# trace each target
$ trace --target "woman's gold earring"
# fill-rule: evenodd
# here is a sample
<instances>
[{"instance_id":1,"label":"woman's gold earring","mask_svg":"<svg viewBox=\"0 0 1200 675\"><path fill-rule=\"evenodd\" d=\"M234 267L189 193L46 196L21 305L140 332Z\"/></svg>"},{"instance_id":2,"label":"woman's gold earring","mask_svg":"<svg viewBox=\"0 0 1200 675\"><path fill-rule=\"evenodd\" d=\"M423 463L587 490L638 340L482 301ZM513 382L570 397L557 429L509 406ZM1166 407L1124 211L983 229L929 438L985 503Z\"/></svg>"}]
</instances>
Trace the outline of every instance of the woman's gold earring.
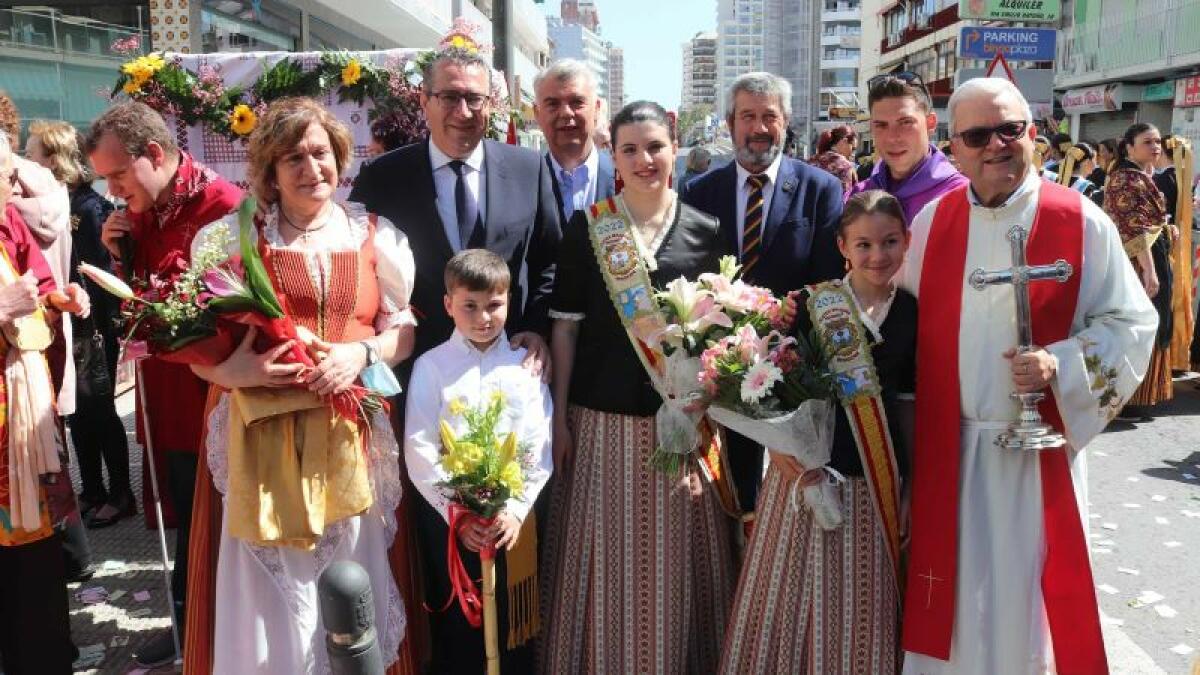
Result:
<instances>
[{"instance_id":1,"label":"woman's gold earring","mask_svg":"<svg viewBox=\"0 0 1200 675\"><path fill-rule=\"evenodd\" d=\"M844 268L847 273L851 270L851 266L850 262L847 258L845 261Z\"/></svg>"}]
</instances>

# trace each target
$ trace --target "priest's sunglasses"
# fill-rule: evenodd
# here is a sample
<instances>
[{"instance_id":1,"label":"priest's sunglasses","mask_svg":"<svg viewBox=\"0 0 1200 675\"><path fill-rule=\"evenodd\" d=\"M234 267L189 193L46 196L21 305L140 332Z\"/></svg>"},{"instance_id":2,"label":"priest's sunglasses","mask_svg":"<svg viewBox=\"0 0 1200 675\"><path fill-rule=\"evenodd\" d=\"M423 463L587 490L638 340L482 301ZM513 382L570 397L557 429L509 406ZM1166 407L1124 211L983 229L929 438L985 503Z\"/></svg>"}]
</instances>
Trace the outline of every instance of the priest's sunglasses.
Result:
<instances>
[{"instance_id":1,"label":"priest's sunglasses","mask_svg":"<svg viewBox=\"0 0 1200 675\"><path fill-rule=\"evenodd\" d=\"M1029 122L1024 120L1006 122L994 127L975 127L954 134L955 138L960 138L964 145L970 148L982 148L988 145L994 135L1005 145L1011 144L1023 135L1029 126Z\"/></svg>"},{"instance_id":2,"label":"priest's sunglasses","mask_svg":"<svg viewBox=\"0 0 1200 675\"><path fill-rule=\"evenodd\" d=\"M441 92L431 92L429 96L436 98L444 109L451 110L457 109L461 103L465 102L469 111L478 111L482 109L486 103L490 101L490 96L474 93L467 93L456 91L443 91Z\"/></svg>"}]
</instances>

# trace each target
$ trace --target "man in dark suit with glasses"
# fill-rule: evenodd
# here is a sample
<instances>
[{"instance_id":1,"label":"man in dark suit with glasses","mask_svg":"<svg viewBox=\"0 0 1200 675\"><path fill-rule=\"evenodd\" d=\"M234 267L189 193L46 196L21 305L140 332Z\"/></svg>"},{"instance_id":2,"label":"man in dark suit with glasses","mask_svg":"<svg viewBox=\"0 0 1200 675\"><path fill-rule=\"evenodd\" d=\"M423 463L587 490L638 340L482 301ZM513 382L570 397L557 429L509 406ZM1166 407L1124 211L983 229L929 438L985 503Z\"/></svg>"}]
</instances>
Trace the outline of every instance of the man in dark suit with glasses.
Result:
<instances>
[{"instance_id":1,"label":"man in dark suit with glasses","mask_svg":"<svg viewBox=\"0 0 1200 675\"><path fill-rule=\"evenodd\" d=\"M549 329L548 309L561 233L560 215L547 162L536 152L484 139L493 105L490 66L473 50L452 47L441 50L425 68L420 100L430 132L429 139L385 153L360 169L349 200L362 202L368 210L387 218L406 234L417 265L411 304L418 319L413 356L398 367L398 375L406 388L414 359L450 337L455 326L443 308L445 266L454 254L468 248L486 248L506 260L512 280L507 324L512 344L529 349L524 366L548 377L549 353L545 338ZM477 667L472 655L482 652L482 632L471 627L456 604L445 612L429 614L433 650L428 672L460 672ZM432 605L450 596L446 544L448 532L446 520L423 499L411 500L426 595ZM506 606L500 602L501 634L506 634ZM499 563L498 574L507 574L504 562ZM405 402L398 399L396 410L404 411Z\"/></svg>"}]
</instances>

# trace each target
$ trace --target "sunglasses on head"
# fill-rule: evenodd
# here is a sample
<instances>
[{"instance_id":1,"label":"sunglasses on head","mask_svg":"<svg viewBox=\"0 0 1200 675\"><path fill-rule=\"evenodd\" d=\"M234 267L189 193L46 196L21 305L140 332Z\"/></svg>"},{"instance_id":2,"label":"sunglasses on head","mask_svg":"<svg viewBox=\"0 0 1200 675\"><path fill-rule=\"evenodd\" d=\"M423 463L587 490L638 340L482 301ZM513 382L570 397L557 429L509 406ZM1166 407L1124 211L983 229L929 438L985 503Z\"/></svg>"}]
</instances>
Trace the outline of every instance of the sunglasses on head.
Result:
<instances>
[{"instance_id":1,"label":"sunglasses on head","mask_svg":"<svg viewBox=\"0 0 1200 675\"><path fill-rule=\"evenodd\" d=\"M891 79L895 79L905 83L919 88L927 93L925 85L920 75L911 71L898 71L896 72L884 73L874 76L868 80L868 90L872 89L877 85Z\"/></svg>"},{"instance_id":2,"label":"sunglasses on head","mask_svg":"<svg viewBox=\"0 0 1200 675\"><path fill-rule=\"evenodd\" d=\"M994 134L1005 145L1011 144L1024 134L1029 125L1029 121L1013 121L1003 123L994 127L976 127L956 133L953 137L960 138L964 145L970 148L981 148L987 146Z\"/></svg>"}]
</instances>

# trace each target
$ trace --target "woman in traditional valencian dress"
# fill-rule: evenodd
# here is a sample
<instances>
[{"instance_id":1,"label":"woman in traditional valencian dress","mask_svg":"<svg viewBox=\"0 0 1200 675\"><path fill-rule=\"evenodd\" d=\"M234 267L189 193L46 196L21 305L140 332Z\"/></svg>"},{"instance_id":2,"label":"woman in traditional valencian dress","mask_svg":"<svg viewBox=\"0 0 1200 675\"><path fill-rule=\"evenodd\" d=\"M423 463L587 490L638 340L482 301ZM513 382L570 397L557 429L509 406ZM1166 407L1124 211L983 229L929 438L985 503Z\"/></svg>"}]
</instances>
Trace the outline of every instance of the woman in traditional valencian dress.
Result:
<instances>
[{"instance_id":1,"label":"woman in traditional valencian dress","mask_svg":"<svg viewBox=\"0 0 1200 675\"><path fill-rule=\"evenodd\" d=\"M316 337L317 368L307 371L276 361L282 350L255 353L249 336L225 362L215 367L192 367L219 392L208 418L206 463L223 509L222 521L193 530L193 553L202 539L219 531L214 593L193 594L193 603L210 600L213 626L189 624L188 672L203 672L208 658L213 673L329 673L316 589L317 578L332 561L351 560L363 566L371 579L379 644L385 664L395 663L404 633L406 612L388 560L397 528L395 513L401 494L398 445L385 412L368 412L366 425L338 417L321 397L348 389L375 363L395 364L411 353L413 321L407 307L415 265L405 237L390 222L333 200L338 180L351 161L352 144L348 130L313 99L297 98L273 102L250 138L248 177L266 212L257 230L266 268L292 319ZM192 258L212 244L217 227L209 226L198 234ZM198 590L194 574L188 591Z\"/></svg>"},{"instance_id":2,"label":"woman in traditional valencian dress","mask_svg":"<svg viewBox=\"0 0 1200 675\"><path fill-rule=\"evenodd\" d=\"M1159 315L1159 327L1150 363L1142 383L1128 402L1120 418L1125 419L1144 420L1149 414L1149 407L1172 398L1173 394L1169 349L1172 332L1172 313L1171 309L1172 275L1169 262L1170 244L1167 230L1168 210L1163 196L1153 180L1154 166L1162 152L1161 137L1156 127L1145 123L1137 123L1128 128L1118 147L1118 161L1108 177L1103 207L1118 227L1126 249Z\"/></svg>"},{"instance_id":3,"label":"woman in traditional valencian dress","mask_svg":"<svg viewBox=\"0 0 1200 675\"><path fill-rule=\"evenodd\" d=\"M758 519L744 561L720 670L727 674L772 673L894 673L898 671L900 607L898 576L901 529L905 527L901 493L910 464L907 438L900 431L911 416L917 319L916 298L891 282L902 261L909 237L900 201L880 190L858 193L845 204L837 244L852 268L844 280L823 283L800 292L795 333L804 337L846 330L845 316L852 315L849 332L869 356L851 367L864 367L875 388L838 399L830 466L846 478L840 487L844 520L840 528L822 530L798 492L804 487L829 478L823 470L802 466L790 455L773 452L760 497ZM883 435L855 434L854 429L883 428Z\"/></svg>"},{"instance_id":4,"label":"woman in traditional valencian dress","mask_svg":"<svg viewBox=\"0 0 1200 675\"><path fill-rule=\"evenodd\" d=\"M623 194L576 213L564 231L552 302L553 336L555 492L551 503L543 569L548 572L544 587L549 595L540 665L544 673L692 673L715 671L735 581L732 523L719 502L717 491L693 458L681 475L662 472L648 466L657 444L655 414L663 404L637 354L605 277L615 274L658 288L681 276L694 279L702 272L716 272L725 247L715 218L681 203L668 185L677 147L665 112L658 104L642 101L629 104L613 118L611 129L615 166L625 185ZM592 240L602 223L605 243L620 240L617 248L598 251Z\"/></svg>"}]
</instances>

